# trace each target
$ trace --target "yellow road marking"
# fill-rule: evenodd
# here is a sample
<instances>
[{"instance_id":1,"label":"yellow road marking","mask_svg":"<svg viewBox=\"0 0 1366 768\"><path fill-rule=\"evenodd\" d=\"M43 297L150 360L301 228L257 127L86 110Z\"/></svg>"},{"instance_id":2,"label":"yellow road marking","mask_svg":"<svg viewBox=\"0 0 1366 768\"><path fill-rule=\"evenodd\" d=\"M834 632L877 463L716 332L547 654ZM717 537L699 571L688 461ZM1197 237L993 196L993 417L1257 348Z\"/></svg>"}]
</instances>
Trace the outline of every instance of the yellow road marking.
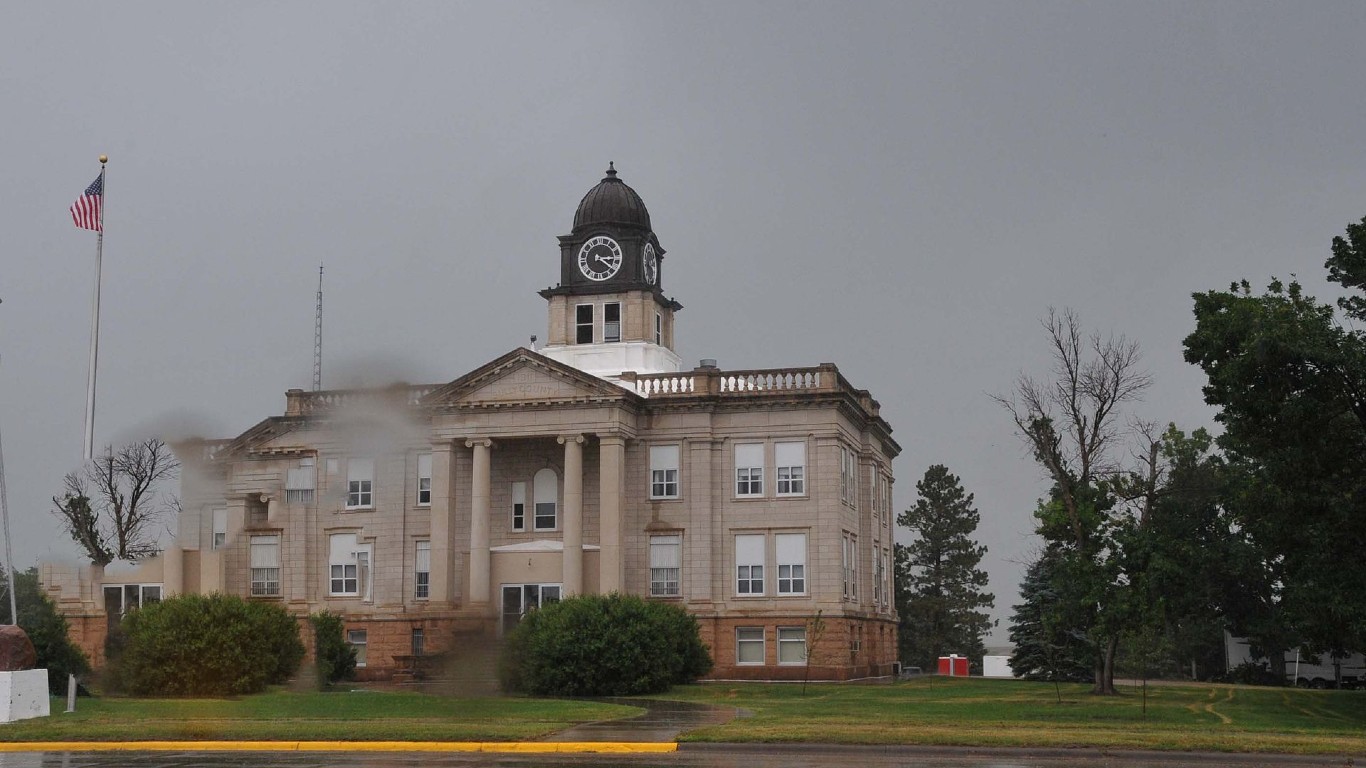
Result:
<instances>
[{"instance_id":1,"label":"yellow road marking","mask_svg":"<svg viewBox=\"0 0 1366 768\"><path fill-rule=\"evenodd\" d=\"M368 752L446 752L531 753L664 753L677 751L677 742L649 743L617 742L474 742L328 741L53 741L49 742L0 742L0 752L149 751L345 751Z\"/></svg>"}]
</instances>

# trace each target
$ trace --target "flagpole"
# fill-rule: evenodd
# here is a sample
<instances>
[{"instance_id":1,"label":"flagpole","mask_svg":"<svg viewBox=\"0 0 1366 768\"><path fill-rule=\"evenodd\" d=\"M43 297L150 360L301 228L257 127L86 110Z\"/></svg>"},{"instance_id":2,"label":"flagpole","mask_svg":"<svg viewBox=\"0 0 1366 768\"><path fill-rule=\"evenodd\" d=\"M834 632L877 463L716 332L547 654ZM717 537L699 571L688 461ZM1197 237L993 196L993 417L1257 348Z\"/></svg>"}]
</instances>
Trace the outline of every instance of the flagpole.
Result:
<instances>
[{"instance_id":1,"label":"flagpole","mask_svg":"<svg viewBox=\"0 0 1366 768\"><path fill-rule=\"evenodd\" d=\"M4 466L2 449L0 451L0 520L3 520L3 532L5 540L5 563L7 570L9 589L9 601L11 624L17 626L17 602L16 598L17 586L15 578L10 530Z\"/></svg>"},{"instance_id":2,"label":"flagpole","mask_svg":"<svg viewBox=\"0 0 1366 768\"><path fill-rule=\"evenodd\" d=\"M93 460L95 403L98 349L99 316L102 270L103 221L107 196L104 190L107 156L102 154L99 158L101 165L100 177L101 187L101 199L98 213L99 219L99 228L97 236L96 273L92 306L92 324L88 371L87 404L85 418L84 456L86 461Z\"/></svg>"}]
</instances>

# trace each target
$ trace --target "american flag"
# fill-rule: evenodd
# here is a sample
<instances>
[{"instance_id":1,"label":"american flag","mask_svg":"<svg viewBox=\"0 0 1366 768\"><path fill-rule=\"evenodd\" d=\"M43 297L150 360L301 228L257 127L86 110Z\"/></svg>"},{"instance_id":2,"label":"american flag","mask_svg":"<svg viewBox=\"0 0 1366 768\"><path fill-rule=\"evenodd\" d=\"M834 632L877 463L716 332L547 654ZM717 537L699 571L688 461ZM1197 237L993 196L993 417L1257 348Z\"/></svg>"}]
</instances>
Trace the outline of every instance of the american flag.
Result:
<instances>
[{"instance_id":1,"label":"american flag","mask_svg":"<svg viewBox=\"0 0 1366 768\"><path fill-rule=\"evenodd\" d=\"M74 202L70 209L75 227L97 231L102 231L102 219L103 173L87 187L83 195Z\"/></svg>"}]
</instances>

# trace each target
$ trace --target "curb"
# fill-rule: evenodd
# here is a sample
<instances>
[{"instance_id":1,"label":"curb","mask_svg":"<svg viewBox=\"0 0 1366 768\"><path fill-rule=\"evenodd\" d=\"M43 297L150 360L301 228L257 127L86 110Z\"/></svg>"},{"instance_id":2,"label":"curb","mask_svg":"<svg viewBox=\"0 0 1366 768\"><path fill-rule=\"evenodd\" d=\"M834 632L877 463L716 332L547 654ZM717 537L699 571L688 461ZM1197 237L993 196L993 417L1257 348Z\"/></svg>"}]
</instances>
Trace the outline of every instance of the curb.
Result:
<instances>
[{"instance_id":1,"label":"curb","mask_svg":"<svg viewBox=\"0 0 1366 768\"><path fill-rule=\"evenodd\" d=\"M56 741L46 742L0 742L0 753L31 752L173 751L182 752L412 752L447 753L668 753L677 751L677 742L429 742L382 741Z\"/></svg>"}]
</instances>

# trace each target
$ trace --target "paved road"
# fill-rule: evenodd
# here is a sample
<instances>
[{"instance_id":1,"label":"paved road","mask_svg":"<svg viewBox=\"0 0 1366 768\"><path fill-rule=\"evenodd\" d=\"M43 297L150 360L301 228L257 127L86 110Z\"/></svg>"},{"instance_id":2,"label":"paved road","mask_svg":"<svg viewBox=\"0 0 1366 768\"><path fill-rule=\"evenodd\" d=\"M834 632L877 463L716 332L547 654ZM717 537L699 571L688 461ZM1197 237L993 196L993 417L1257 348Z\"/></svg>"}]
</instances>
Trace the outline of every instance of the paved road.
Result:
<instances>
[{"instance_id":1,"label":"paved road","mask_svg":"<svg viewBox=\"0 0 1366 768\"><path fill-rule=\"evenodd\" d=\"M662 755L504 755L453 753L208 753L186 752L20 753L0 754L0 768L240 768L251 766L266 768L507 768L551 766L606 768L822 768L852 765L862 768L1239 768L1250 766L1273 768L1315 768L1366 764L1362 757L1312 758L1270 756L1134 753L1107 754L1086 750L1047 751L805 746L685 745L678 753Z\"/></svg>"}]
</instances>

